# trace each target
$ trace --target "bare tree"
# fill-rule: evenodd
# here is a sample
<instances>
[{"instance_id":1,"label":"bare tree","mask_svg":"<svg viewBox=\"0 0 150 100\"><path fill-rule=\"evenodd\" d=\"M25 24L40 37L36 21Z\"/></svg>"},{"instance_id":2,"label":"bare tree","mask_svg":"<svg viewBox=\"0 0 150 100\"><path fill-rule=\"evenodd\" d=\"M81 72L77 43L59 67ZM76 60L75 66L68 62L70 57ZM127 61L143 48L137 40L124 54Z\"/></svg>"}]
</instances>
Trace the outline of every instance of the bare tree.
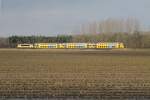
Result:
<instances>
[{"instance_id":1,"label":"bare tree","mask_svg":"<svg viewBox=\"0 0 150 100\"><path fill-rule=\"evenodd\" d=\"M126 21L126 30L128 33L132 33L140 31L140 24L139 20L138 20L135 18L128 18Z\"/></svg>"}]
</instances>

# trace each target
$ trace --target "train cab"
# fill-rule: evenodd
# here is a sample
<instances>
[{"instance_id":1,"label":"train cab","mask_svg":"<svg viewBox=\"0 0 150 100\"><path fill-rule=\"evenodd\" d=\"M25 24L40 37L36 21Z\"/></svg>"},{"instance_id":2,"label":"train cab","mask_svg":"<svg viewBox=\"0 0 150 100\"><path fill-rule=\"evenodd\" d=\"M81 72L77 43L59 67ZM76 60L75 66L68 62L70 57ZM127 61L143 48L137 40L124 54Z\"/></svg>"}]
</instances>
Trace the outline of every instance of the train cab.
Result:
<instances>
[{"instance_id":1,"label":"train cab","mask_svg":"<svg viewBox=\"0 0 150 100\"><path fill-rule=\"evenodd\" d=\"M19 44L18 43L17 48L34 48L33 44Z\"/></svg>"}]
</instances>

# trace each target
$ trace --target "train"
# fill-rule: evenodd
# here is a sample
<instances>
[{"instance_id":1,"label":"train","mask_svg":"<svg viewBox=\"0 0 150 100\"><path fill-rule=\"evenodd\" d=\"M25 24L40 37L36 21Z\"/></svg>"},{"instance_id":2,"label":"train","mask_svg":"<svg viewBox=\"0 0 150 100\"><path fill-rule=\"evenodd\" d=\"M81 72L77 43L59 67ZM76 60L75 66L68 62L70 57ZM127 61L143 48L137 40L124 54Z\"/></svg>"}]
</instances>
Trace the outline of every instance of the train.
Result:
<instances>
[{"instance_id":1,"label":"train","mask_svg":"<svg viewBox=\"0 0 150 100\"><path fill-rule=\"evenodd\" d=\"M22 48L26 49L24 48L31 49L121 49L125 48L124 43L120 42L100 42L98 43L41 43L25 44L17 44L17 48Z\"/></svg>"}]
</instances>

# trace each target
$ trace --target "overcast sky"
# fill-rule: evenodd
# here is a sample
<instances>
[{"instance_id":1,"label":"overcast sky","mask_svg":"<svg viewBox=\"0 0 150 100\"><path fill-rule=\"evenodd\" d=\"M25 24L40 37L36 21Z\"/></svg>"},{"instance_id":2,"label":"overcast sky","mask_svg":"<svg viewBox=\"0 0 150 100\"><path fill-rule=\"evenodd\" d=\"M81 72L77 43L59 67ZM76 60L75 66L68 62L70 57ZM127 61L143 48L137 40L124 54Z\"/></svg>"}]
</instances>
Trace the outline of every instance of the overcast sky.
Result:
<instances>
[{"instance_id":1,"label":"overcast sky","mask_svg":"<svg viewBox=\"0 0 150 100\"><path fill-rule=\"evenodd\" d=\"M52 35L68 33L75 32L78 30L81 24L94 21L100 21L109 18L122 18L135 17L140 20L143 24L150 28L150 0L3 0L3 4L1 4L0 17L0 36L8 36L16 34L19 35Z\"/></svg>"}]
</instances>

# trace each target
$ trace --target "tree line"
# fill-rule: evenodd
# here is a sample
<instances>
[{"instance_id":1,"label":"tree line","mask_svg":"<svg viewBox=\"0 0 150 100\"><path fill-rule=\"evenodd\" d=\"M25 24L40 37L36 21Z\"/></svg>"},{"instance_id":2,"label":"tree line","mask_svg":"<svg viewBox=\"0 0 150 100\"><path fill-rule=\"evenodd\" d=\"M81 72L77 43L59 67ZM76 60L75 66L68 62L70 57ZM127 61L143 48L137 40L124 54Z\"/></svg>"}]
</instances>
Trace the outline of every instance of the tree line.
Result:
<instances>
[{"instance_id":1,"label":"tree line","mask_svg":"<svg viewBox=\"0 0 150 100\"><path fill-rule=\"evenodd\" d=\"M130 33L112 33L114 34L110 33L104 34L105 33L97 34L89 34L71 35L61 35L49 37L50 36L11 36L7 38L0 38L0 48L15 48L17 44L22 43L63 43L80 42L84 42L88 43L88 42L92 43L105 42L123 42L127 48L150 48L150 34L149 32L141 33L137 31L132 34Z\"/></svg>"},{"instance_id":2,"label":"tree line","mask_svg":"<svg viewBox=\"0 0 150 100\"><path fill-rule=\"evenodd\" d=\"M143 32L142 33L141 28L142 30L140 22L135 18L119 19L115 19L109 18L107 19L99 22L95 22L87 23L83 25L82 24L78 35L67 35L49 36L11 36L7 38L0 38L0 48L12 48L16 47L17 44L22 43L58 43L75 42L91 42L95 43L100 42L123 42L127 48L150 48L150 32Z\"/></svg>"},{"instance_id":3,"label":"tree line","mask_svg":"<svg viewBox=\"0 0 150 100\"><path fill-rule=\"evenodd\" d=\"M118 33L120 32L133 33L136 31L140 31L141 30L141 26L142 26L139 20L133 17L130 17L126 19L116 18L118 19L113 18L109 18L101 21L95 21L83 24L82 24L80 29L80 33L93 33L91 34L100 33Z\"/></svg>"},{"instance_id":4,"label":"tree line","mask_svg":"<svg viewBox=\"0 0 150 100\"><path fill-rule=\"evenodd\" d=\"M16 47L17 44L21 44L28 43L26 44L31 43L31 44L38 43L62 43L71 42L72 38L72 36L64 35L60 35L56 36L51 36L53 37L45 36L12 36L6 39L10 42L7 43L9 43L9 47L13 48Z\"/></svg>"}]
</instances>

